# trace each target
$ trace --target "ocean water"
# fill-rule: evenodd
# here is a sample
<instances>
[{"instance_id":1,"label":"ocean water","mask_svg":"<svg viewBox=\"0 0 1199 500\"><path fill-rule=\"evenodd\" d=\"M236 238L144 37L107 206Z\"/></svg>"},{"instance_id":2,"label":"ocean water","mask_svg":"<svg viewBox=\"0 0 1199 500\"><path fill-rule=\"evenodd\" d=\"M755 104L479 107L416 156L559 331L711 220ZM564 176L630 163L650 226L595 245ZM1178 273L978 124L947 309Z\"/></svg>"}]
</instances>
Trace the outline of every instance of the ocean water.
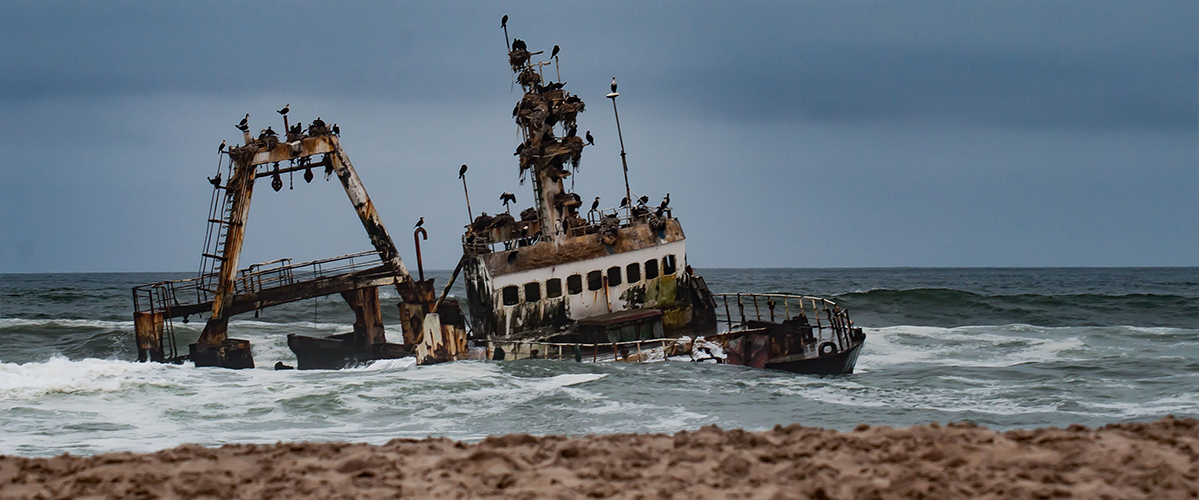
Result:
<instances>
[{"instance_id":1,"label":"ocean water","mask_svg":"<svg viewBox=\"0 0 1199 500\"><path fill-rule=\"evenodd\" d=\"M150 451L185 443L270 442L296 440L341 440L380 443L396 437L442 436L471 440L502 433L573 434L676 431L714 424L727 428L763 429L790 423L848 429L861 422L893 426L967 420L995 428L1054 426L1152 420L1168 414L1199 417L1199 268L1118 268L1114 269L700 269L714 291L801 293L829 297L848 309L868 337L855 374L837 377L808 376L733 366L672 361L642 364L539 361L501 362L465 361L418 368L409 360L391 360L343 371L272 371L275 361L295 362L285 340L288 333L322 335L347 331L352 316L339 297L307 301L235 318L230 327L233 336L251 340L258 369L241 371L135 362L131 286L189 275L185 273L0 275L0 455L88 454L118 450ZM389 336L398 337L395 290L382 290ZM176 324L181 349L199 334L202 320ZM443 284L449 272L431 273ZM460 283L452 293L464 296Z\"/></svg>"}]
</instances>

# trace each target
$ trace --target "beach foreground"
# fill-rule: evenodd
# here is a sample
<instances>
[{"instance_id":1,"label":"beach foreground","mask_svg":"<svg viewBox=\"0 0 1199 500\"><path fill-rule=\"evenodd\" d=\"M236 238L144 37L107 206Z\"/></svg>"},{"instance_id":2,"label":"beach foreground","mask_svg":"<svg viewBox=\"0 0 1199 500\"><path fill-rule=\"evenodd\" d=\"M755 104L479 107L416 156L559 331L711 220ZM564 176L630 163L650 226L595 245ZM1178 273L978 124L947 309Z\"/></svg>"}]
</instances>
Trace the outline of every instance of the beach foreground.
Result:
<instances>
[{"instance_id":1,"label":"beach foreground","mask_svg":"<svg viewBox=\"0 0 1199 500\"><path fill-rule=\"evenodd\" d=\"M648 498L1199 498L1199 419L1167 417L1151 423L1112 424L1094 429L1078 426L997 432L968 423L895 428L860 425L851 433L794 425L758 433L710 427L673 434L626 434L579 437L507 435L469 444L440 438L419 440L397 439L382 445L335 443L281 443L273 445L227 445L216 449L190 445L144 454L120 452L84 457L65 455L50 458L0 457L0 498L70 498L93 497L150 498L393 498L397 497Z\"/></svg>"}]
</instances>

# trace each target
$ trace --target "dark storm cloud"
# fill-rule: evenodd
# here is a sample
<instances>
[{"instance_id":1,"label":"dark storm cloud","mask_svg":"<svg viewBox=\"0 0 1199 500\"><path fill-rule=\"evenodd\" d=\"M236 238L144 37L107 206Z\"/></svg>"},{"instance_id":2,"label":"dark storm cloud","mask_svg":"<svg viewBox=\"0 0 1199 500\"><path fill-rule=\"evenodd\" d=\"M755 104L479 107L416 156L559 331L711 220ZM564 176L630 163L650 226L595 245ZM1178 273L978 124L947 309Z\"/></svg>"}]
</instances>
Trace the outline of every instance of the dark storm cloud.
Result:
<instances>
[{"instance_id":1,"label":"dark storm cloud","mask_svg":"<svg viewBox=\"0 0 1199 500\"><path fill-rule=\"evenodd\" d=\"M913 2L816 2L781 5L711 3L584 5L535 4L524 8L369 4L177 3L3 3L3 78L0 83L3 100L36 99L75 94L132 94L179 90L213 94L314 91L327 95L413 100L472 100L490 87L479 74L504 71L492 52L500 42L499 13L512 13L511 32L540 44L564 43L573 81L602 82L617 70L644 85L644 96L675 108L742 121L843 120L940 121L1025 126L1104 127L1117 126L1194 128L1199 121L1195 2L1114 3L1104 2Z\"/></svg>"},{"instance_id":2,"label":"dark storm cloud","mask_svg":"<svg viewBox=\"0 0 1199 500\"><path fill-rule=\"evenodd\" d=\"M632 190L658 198L669 192L688 230L688 261L698 267L759 266L1195 265L1199 222L1197 103L1199 6L1194 2L899 1L741 2L539 2L424 5L387 2L0 2L0 214L0 246L0 272L194 270L220 141L241 142L233 124L250 111L252 128L283 125L275 110L290 101L292 122L322 117L341 123L342 139L396 239L422 215L431 236L423 250L426 267L453 268L461 253L459 234L467 218L457 167L468 163L474 211L500 212L499 192L516 192L523 208L532 202L531 185L519 183L513 151L521 137L508 114L521 91L511 85L499 19L508 13L510 33L542 51L561 44L562 77L589 105L579 124L597 137L575 177L581 197L619 200L625 190L611 106L604 98L612 75L619 77L621 116ZM337 182L317 182L256 194L243 262L263 261L285 256L305 260L364 250L368 244Z\"/></svg>"}]
</instances>

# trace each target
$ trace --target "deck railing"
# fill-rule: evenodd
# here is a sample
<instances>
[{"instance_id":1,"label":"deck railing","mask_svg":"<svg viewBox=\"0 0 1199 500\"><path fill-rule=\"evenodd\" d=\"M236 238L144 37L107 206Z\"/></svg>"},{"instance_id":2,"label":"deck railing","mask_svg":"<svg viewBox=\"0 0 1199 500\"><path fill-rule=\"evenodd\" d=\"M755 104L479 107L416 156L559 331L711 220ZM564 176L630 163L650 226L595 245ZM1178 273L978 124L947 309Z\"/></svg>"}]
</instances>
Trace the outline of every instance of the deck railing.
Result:
<instances>
[{"instance_id":1,"label":"deck railing","mask_svg":"<svg viewBox=\"0 0 1199 500\"><path fill-rule=\"evenodd\" d=\"M461 237L465 249L469 252L475 254L508 250L534 244L541 240L540 233L536 233L499 240L492 241L488 236L489 230L477 232L468 232ZM581 236L599 232L603 221L612 218L617 219L619 228L624 228L645 222L647 215L631 215L625 208L604 208L588 212L584 218L588 221L586 225L560 230L569 236ZM663 214L663 219L672 219L672 209L668 207ZM652 214L657 209L649 209ZM516 221L517 224L529 221Z\"/></svg>"},{"instance_id":2,"label":"deck railing","mask_svg":"<svg viewBox=\"0 0 1199 500\"><path fill-rule=\"evenodd\" d=\"M847 310L841 308L834 302L825 298L799 295L781 294L725 293L727 294L713 294L717 305L717 323L731 331L747 330L749 321L777 323L802 317L808 322L818 342L833 341L841 351L850 347L854 327Z\"/></svg>"},{"instance_id":3,"label":"deck railing","mask_svg":"<svg viewBox=\"0 0 1199 500\"><path fill-rule=\"evenodd\" d=\"M234 281L234 294L255 293L268 289L304 282L330 278L380 266L382 261L377 251L372 250L329 258L293 264L290 259L281 259L252 265L238 272ZM170 309L190 305L203 304L214 299L218 279L214 272L193 278L165 281L133 287L134 311L139 312L166 312L170 317Z\"/></svg>"}]
</instances>

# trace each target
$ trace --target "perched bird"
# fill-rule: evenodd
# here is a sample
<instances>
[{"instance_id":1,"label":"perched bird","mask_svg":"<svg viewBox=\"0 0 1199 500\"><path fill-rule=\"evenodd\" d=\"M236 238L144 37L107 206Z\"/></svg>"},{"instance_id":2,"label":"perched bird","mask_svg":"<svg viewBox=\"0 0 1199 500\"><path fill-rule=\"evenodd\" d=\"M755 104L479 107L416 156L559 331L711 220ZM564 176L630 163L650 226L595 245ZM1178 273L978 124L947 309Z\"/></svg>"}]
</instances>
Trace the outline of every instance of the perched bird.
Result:
<instances>
[{"instance_id":1,"label":"perched bird","mask_svg":"<svg viewBox=\"0 0 1199 500\"><path fill-rule=\"evenodd\" d=\"M263 131L264 134L270 136L277 136L277 132L273 131L272 127L268 126L268 128Z\"/></svg>"},{"instance_id":2,"label":"perched bird","mask_svg":"<svg viewBox=\"0 0 1199 500\"><path fill-rule=\"evenodd\" d=\"M518 103L514 108L512 112L512 116L514 117L518 116L520 108L520 104Z\"/></svg>"},{"instance_id":3,"label":"perched bird","mask_svg":"<svg viewBox=\"0 0 1199 500\"><path fill-rule=\"evenodd\" d=\"M612 80L610 87L611 87L611 90L614 94L617 90L617 83L615 77L613 77Z\"/></svg>"},{"instance_id":4,"label":"perched bird","mask_svg":"<svg viewBox=\"0 0 1199 500\"><path fill-rule=\"evenodd\" d=\"M337 124L333 124L331 128L332 132L336 135L340 136L340 129L338 125Z\"/></svg>"},{"instance_id":5,"label":"perched bird","mask_svg":"<svg viewBox=\"0 0 1199 500\"><path fill-rule=\"evenodd\" d=\"M423 215L419 220L414 227L415 228L413 229L422 227L425 221Z\"/></svg>"},{"instance_id":6,"label":"perched bird","mask_svg":"<svg viewBox=\"0 0 1199 500\"><path fill-rule=\"evenodd\" d=\"M219 186L221 182L221 173L220 175L219 171L215 177L209 177L208 180L213 186Z\"/></svg>"},{"instance_id":7,"label":"perched bird","mask_svg":"<svg viewBox=\"0 0 1199 500\"><path fill-rule=\"evenodd\" d=\"M527 147L526 143L521 143L517 148L514 154L514 156L519 156Z\"/></svg>"},{"instance_id":8,"label":"perched bird","mask_svg":"<svg viewBox=\"0 0 1199 500\"><path fill-rule=\"evenodd\" d=\"M551 53L550 58L555 58L560 51L560 49L559 45L555 44L553 48Z\"/></svg>"},{"instance_id":9,"label":"perched bird","mask_svg":"<svg viewBox=\"0 0 1199 500\"><path fill-rule=\"evenodd\" d=\"M287 103L283 108L277 111L279 114L284 115L288 114L290 110L290 103Z\"/></svg>"},{"instance_id":10,"label":"perched bird","mask_svg":"<svg viewBox=\"0 0 1199 500\"><path fill-rule=\"evenodd\" d=\"M219 153L223 152L226 147L226 141L223 140L221 144L219 145L218 152Z\"/></svg>"},{"instance_id":11,"label":"perched bird","mask_svg":"<svg viewBox=\"0 0 1199 500\"><path fill-rule=\"evenodd\" d=\"M669 206L670 200L670 195L668 192L667 194L664 198L661 204L661 207L665 207Z\"/></svg>"},{"instance_id":12,"label":"perched bird","mask_svg":"<svg viewBox=\"0 0 1199 500\"><path fill-rule=\"evenodd\" d=\"M620 206L622 208L628 206L629 202L629 198L627 197L623 197L621 201Z\"/></svg>"},{"instance_id":13,"label":"perched bird","mask_svg":"<svg viewBox=\"0 0 1199 500\"><path fill-rule=\"evenodd\" d=\"M468 168L467 165L463 164L460 168L459 175L459 179L463 179L466 172Z\"/></svg>"},{"instance_id":14,"label":"perched bird","mask_svg":"<svg viewBox=\"0 0 1199 500\"><path fill-rule=\"evenodd\" d=\"M598 209L600 202L600 197L596 196L594 201L591 207L591 211L594 211Z\"/></svg>"},{"instance_id":15,"label":"perched bird","mask_svg":"<svg viewBox=\"0 0 1199 500\"><path fill-rule=\"evenodd\" d=\"M502 29L506 27L506 24L509 18L508 15L504 15L502 18L501 23L501 27Z\"/></svg>"},{"instance_id":16,"label":"perched bird","mask_svg":"<svg viewBox=\"0 0 1199 500\"><path fill-rule=\"evenodd\" d=\"M644 195L639 198L639 205L643 206L647 204L649 199L649 195Z\"/></svg>"},{"instance_id":17,"label":"perched bird","mask_svg":"<svg viewBox=\"0 0 1199 500\"><path fill-rule=\"evenodd\" d=\"M523 40L519 39L515 39L512 43L512 51L523 50L527 50L527 44Z\"/></svg>"},{"instance_id":18,"label":"perched bird","mask_svg":"<svg viewBox=\"0 0 1199 500\"><path fill-rule=\"evenodd\" d=\"M500 199L503 204L507 207L509 203L516 203L516 198L514 194L510 192L505 192L500 195Z\"/></svg>"},{"instance_id":19,"label":"perched bird","mask_svg":"<svg viewBox=\"0 0 1199 500\"><path fill-rule=\"evenodd\" d=\"M576 136L577 134L577 126L572 125L568 130L567 133L567 137L571 137L572 138Z\"/></svg>"},{"instance_id":20,"label":"perched bird","mask_svg":"<svg viewBox=\"0 0 1199 500\"><path fill-rule=\"evenodd\" d=\"M249 114L248 112L245 116L239 123L236 127L237 128L243 131L249 130L248 129L248 120Z\"/></svg>"},{"instance_id":21,"label":"perched bird","mask_svg":"<svg viewBox=\"0 0 1199 500\"><path fill-rule=\"evenodd\" d=\"M585 133L585 138L588 144L593 146L595 145L593 136L592 135L589 130Z\"/></svg>"}]
</instances>

